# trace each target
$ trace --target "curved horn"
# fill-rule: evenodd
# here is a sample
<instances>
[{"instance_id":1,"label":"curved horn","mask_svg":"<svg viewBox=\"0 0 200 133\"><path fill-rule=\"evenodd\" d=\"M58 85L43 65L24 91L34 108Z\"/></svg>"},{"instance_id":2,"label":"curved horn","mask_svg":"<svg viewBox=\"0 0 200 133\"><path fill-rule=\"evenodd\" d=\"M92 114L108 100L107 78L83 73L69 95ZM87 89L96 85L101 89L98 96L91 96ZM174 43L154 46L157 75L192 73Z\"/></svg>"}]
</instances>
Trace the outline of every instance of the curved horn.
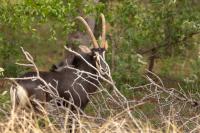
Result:
<instances>
[{"instance_id":1,"label":"curved horn","mask_svg":"<svg viewBox=\"0 0 200 133\"><path fill-rule=\"evenodd\" d=\"M102 24L102 41L101 46L102 48L106 48L106 25L104 13L103 15L101 12L100 16L101 14Z\"/></svg>"},{"instance_id":2,"label":"curved horn","mask_svg":"<svg viewBox=\"0 0 200 133\"><path fill-rule=\"evenodd\" d=\"M78 16L77 19L81 21L85 26L89 35L92 40L94 48L99 48L97 41L92 31L86 21L80 16Z\"/></svg>"}]
</instances>

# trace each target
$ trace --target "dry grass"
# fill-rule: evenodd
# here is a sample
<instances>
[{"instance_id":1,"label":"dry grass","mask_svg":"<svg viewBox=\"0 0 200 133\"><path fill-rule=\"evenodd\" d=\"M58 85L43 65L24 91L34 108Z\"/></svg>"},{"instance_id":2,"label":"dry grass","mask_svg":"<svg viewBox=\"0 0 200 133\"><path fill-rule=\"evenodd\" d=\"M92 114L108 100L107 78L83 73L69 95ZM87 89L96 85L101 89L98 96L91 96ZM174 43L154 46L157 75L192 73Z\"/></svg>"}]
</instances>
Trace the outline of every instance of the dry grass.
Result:
<instances>
[{"instance_id":1,"label":"dry grass","mask_svg":"<svg viewBox=\"0 0 200 133\"><path fill-rule=\"evenodd\" d=\"M46 114L46 115L37 115L32 112L28 112L23 110L21 110L17 112L15 111L11 111L11 113L7 118L6 116L5 120L0 123L0 132L5 133L47 133L45 132L52 133L64 133L69 132L69 125L70 123L71 127L72 132L95 133L99 132L100 133L133 133L142 132L147 133L156 132L154 133L160 132L164 132L169 133L173 132L175 133L182 132L178 129L177 125L168 121L164 122L165 123L164 128L153 128L150 123L140 121L135 118L131 117L130 119L128 112L124 112L123 114L117 114L113 117L101 118L101 121L96 119L100 119L100 118L88 116L77 116L70 122L68 120L69 114L67 113L60 114L59 118L60 117L63 117L63 119L59 121Z\"/></svg>"}]
</instances>

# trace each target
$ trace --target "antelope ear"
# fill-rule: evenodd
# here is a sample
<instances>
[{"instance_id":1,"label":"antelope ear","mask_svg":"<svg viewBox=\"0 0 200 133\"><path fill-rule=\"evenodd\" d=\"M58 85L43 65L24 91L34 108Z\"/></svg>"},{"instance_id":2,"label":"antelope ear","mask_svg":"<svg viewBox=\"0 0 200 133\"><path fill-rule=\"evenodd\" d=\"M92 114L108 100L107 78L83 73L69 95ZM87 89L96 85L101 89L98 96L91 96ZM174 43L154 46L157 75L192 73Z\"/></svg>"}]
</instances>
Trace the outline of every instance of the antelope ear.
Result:
<instances>
[{"instance_id":1,"label":"antelope ear","mask_svg":"<svg viewBox=\"0 0 200 133\"><path fill-rule=\"evenodd\" d=\"M80 51L86 54L90 54L91 53L91 49L86 46L82 45L80 45L79 48Z\"/></svg>"}]
</instances>

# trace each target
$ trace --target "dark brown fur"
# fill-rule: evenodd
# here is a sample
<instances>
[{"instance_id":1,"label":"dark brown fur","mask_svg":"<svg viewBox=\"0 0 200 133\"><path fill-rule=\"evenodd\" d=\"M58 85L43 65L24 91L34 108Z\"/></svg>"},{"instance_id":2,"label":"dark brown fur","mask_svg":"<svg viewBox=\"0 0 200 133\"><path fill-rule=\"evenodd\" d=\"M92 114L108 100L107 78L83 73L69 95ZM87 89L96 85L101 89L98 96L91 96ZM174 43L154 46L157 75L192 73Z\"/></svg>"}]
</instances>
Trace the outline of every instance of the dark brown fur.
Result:
<instances>
[{"instance_id":1,"label":"dark brown fur","mask_svg":"<svg viewBox=\"0 0 200 133\"><path fill-rule=\"evenodd\" d=\"M88 94L91 93L95 92L97 90L98 82L96 77L91 77L84 73L82 73L81 77L77 79L78 76L77 73L79 70L88 72L94 74L96 74L96 70L95 70L91 67L83 60L78 56L74 56L73 59L72 64L70 64L71 67L76 69L78 70L76 70L69 68L64 68L60 71L56 71L40 72L40 76L45 82L49 84L49 83L56 88L58 92L60 97L66 99L64 100L69 101L71 97L74 104L74 105L83 110L86 106L89 100L88 98ZM40 101L45 102L43 101L48 102L54 98L49 94L49 93L37 88L41 85L45 86L44 85L40 80L34 80L34 81L30 79L27 80L17 80L18 84L22 86L26 91L28 95L28 97L34 98ZM85 60L93 66L96 67L95 65L96 60L94 52L99 51L101 56L104 50L100 49L94 50L94 49L90 52L92 53L82 54L82 55ZM36 72L29 72L19 77L23 78L30 77L34 77L36 76ZM67 102L63 101L63 106L68 106Z\"/></svg>"}]
</instances>

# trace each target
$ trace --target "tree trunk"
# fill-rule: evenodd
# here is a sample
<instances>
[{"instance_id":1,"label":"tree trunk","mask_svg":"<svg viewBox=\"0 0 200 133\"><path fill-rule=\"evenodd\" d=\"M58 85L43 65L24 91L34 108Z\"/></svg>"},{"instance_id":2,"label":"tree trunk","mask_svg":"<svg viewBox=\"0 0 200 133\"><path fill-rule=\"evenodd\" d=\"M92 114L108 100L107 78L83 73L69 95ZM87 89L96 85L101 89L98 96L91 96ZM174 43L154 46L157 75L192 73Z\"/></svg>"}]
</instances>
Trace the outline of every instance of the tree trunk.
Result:
<instances>
[{"instance_id":1,"label":"tree trunk","mask_svg":"<svg viewBox=\"0 0 200 133\"><path fill-rule=\"evenodd\" d=\"M153 70L155 62L157 50L156 49L152 49L151 54L149 58L149 65L148 70L151 72L153 72Z\"/></svg>"},{"instance_id":2,"label":"tree trunk","mask_svg":"<svg viewBox=\"0 0 200 133\"><path fill-rule=\"evenodd\" d=\"M112 40L111 44L112 42L112 61L111 68L111 72L114 72L115 71L115 67L116 63L115 60L116 60L115 56L116 50L116 43L114 38L110 40Z\"/></svg>"},{"instance_id":3,"label":"tree trunk","mask_svg":"<svg viewBox=\"0 0 200 133\"><path fill-rule=\"evenodd\" d=\"M173 54L173 36L172 38L173 34L172 24L173 20L172 11L170 11L167 9L166 13L167 13L165 17L166 19L164 27L165 25L164 29L165 39L165 45L167 45L166 48L167 48L166 50L166 54L170 56L171 55Z\"/></svg>"}]
</instances>

